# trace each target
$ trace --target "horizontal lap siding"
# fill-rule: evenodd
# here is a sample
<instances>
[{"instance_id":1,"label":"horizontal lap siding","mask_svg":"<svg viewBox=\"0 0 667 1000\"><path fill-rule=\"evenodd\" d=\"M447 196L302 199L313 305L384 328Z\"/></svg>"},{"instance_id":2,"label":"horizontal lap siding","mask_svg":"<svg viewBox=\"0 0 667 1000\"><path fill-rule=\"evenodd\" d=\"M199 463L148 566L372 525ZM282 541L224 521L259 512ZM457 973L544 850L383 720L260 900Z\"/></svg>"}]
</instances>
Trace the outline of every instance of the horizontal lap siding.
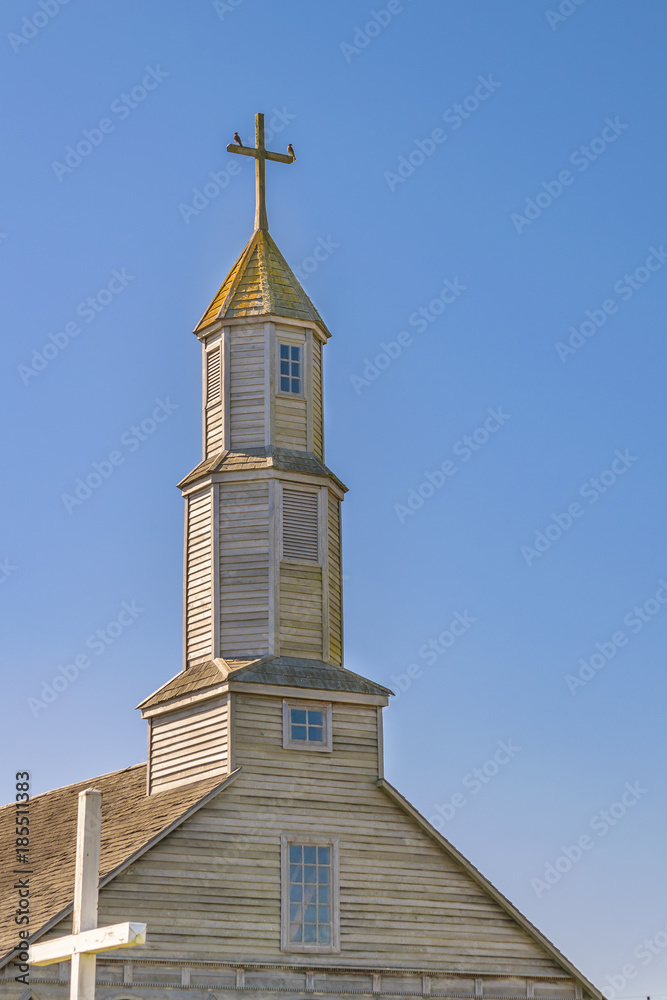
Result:
<instances>
[{"instance_id":1,"label":"horizontal lap siding","mask_svg":"<svg viewBox=\"0 0 667 1000\"><path fill-rule=\"evenodd\" d=\"M283 395L276 395L275 407L276 428L275 433L275 444L280 447L298 450L307 450L307 433L306 402L304 398L295 396L291 398Z\"/></svg>"},{"instance_id":2,"label":"horizontal lap siding","mask_svg":"<svg viewBox=\"0 0 667 1000\"><path fill-rule=\"evenodd\" d=\"M329 585L329 639L330 659L337 664L342 664L343 650L342 593L341 531L340 522L340 501L329 492L328 497L328 530L327 534Z\"/></svg>"},{"instance_id":3,"label":"horizontal lap siding","mask_svg":"<svg viewBox=\"0 0 667 1000\"><path fill-rule=\"evenodd\" d=\"M313 447L315 453L320 460L324 461L323 399L322 372L322 344L313 336Z\"/></svg>"},{"instance_id":4,"label":"horizontal lap siding","mask_svg":"<svg viewBox=\"0 0 667 1000\"><path fill-rule=\"evenodd\" d=\"M220 643L222 656L241 657L267 654L269 646L269 484L264 482L222 483L219 488L220 600Z\"/></svg>"},{"instance_id":5,"label":"horizontal lap siding","mask_svg":"<svg viewBox=\"0 0 667 1000\"><path fill-rule=\"evenodd\" d=\"M205 411L206 431L206 444L205 459L221 451L223 447L223 404L220 402L208 406Z\"/></svg>"},{"instance_id":6,"label":"horizontal lap siding","mask_svg":"<svg viewBox=\"0 0 667 1000\"><path fill-rule=\"evenodd\" d=\"M333 703L333 754L283 750L281 698L236 694L234 717L237 764L243 768L236 782L100 892L100 924L131 918L149 923L150 949L134 949L133 958L181 955L191 960L211 958L237 962L288 962L310 966L405 966L446 973L474 971L499 976L564 975L554 961L408 816L374 784L377 777L376 712L372 707ZM286 955L280 951L280 835L307 833L340 838L341 955Z\"/></svg>"},{"instance_id":7,"label":"horizontal lap siding","mask_svg":"<svg viewBox=\"0 0 667 1000\"><path fill-rule=\"evenodd\" d=\"M280 654L286 656L321 658L323 654L322 574L322 568L317 565L300 564L294 565L282 562L280 566Z\"/></svg>"},{"instance_id":8,"label":"horizontal lap siding","mask_svg":"<svg viewBox=\"0 0 667 1000\"><path fill-rule=\"evenodd\" d=\"M187 510L186 597L187 662L191 664L208 658L212 655L213 633L212 554L212 530L213 526L212 491L208 490L204 493L189 497Z\"/></svg>"},{"instance_id":9,"label":"horizontal lap siding","mask_svg":"<svg viewBox=\"0 0 667 1000\"><path fill-rule=\"evenodd\" d=\"M228 697L206 704L197 709L173 713L153 721L150 732L150 775L151 791L155 792L189 781L197 780L228 772Z\"/></svg>"},{"instance_id":10,"label":"horizontal lap siding","mask_svg":"<svg viewBox=\"0 0 667 1000\"><path fill-rule=\"evenodd\" d=\"M264 326L260 324L246 327L235 326L231 328L230 362L230 447L233 452L251 447L262 447L265 441L265 369Z\"/></svg>"}]
</instances>

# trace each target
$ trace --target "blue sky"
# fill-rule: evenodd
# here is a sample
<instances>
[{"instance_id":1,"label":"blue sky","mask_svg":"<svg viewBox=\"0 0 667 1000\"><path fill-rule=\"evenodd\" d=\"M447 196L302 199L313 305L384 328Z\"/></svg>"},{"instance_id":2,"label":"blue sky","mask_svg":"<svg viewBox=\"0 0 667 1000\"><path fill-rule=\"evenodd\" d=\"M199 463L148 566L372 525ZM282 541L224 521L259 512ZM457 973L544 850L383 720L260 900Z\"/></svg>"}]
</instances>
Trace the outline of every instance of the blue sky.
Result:
<instances>
[{"instance_id":1,"label":"blue sky","mask_svg":"<svg viewBox=\"0 0 667 1000\"><path fill-rule=\"evenodd\" d=\"M200 459L200 357L192 329L252 231L253 168L224 152L235 130L250 137L255 111L264 110L276 150L295 144L295 167L267 166L270 231L334 334L326 350L327 463L351 488L344 505L346 664L400 693L386 714L387 776L590 977L613 997L667 996L667 889L664 714L667 599L664 348L667 224L664 199L665 6L656 0L483 3L478 0L363 2L118 0L89 3L17 0L0 14L0 71L5 95L0 252L4 318L1 404L6 475L0 557L5 705L3 791L9 799L14 769L30 767L37 792L145 759L145 727L132 707L181 666L182 501L175 485ZM35 717L28 704L64 665L87 653L92 664ZM62 501L96 464L102 483L76 506ZM112 641L86 644L111 622Z\"/></svg>"}]
</instances>

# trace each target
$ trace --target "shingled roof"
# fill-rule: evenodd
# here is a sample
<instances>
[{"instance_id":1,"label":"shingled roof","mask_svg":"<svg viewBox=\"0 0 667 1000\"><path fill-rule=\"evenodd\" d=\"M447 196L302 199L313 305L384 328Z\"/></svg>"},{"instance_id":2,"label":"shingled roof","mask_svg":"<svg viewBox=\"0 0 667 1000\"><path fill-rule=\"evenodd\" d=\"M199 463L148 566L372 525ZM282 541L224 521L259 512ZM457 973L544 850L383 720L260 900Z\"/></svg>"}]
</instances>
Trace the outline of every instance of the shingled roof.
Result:
<instances>
[{"instance_id":1,"label":"shingled roof","mask_svg":"<svg viewBox=\"0 0 667 1000\"><path fill-rule=\"evenodd\" d=\"M264 315L273 315L302 320L318 325L326 336L330 334L314 306L304 291L267 230L257 229L229 273L194 331L198 333L217 320L228 318L240 318Z\"/></svg>"},{"instance_id":2,"label":"shingled roof","mask_svg":"<svg viewBox=\"0 0 667 1000\"><path fill-rule=\"evenodd\" d=\"M102 814L100 875L102 884L109 880L136 857L166 835L212 798L236 773L222 778L218 776L146 796L146 764L140 764L38 795L30 800L30 865L13 864L15 832L15 803L0 808L0 845L4 859L0 871L0 896L6 903L0 914L0 966L6 963L17 940L17 927L14 922L16 891L13 887L17 878L14 869L30 869L31 901L30 919L31 941L67 914L73 899L78 793L92 786L102 792Z\"/></svg>"},{"instance_id":3,"label":"shingled roof","mask_svg":"<svg viewBox=\"0 0 667 1000\"><path fill-rule=\"evenodd\" d=\"M393 694L391 690L351 671L318 660L290 657L263 657L248 661L209 660L182 671L137 706L144 711L179 698L213 689L228 682L232 685L236 682L277 685L279 686L386 696Z\"/></svg>"},{"instance_id":4,"label":"shingled roof","mask_svg":"<svg viewBox=\"0 0 667 1000\"><path fill-rule=\"evenodd\" d=\"M216 472L257 470L272 467L283 470L325 476L331 478L347 493L347 488L313 452L305 452L271 446L250 448L242 452L221 451L200 462L178 485L181 490L201 478Z\"/></svg>"}]
</instances>

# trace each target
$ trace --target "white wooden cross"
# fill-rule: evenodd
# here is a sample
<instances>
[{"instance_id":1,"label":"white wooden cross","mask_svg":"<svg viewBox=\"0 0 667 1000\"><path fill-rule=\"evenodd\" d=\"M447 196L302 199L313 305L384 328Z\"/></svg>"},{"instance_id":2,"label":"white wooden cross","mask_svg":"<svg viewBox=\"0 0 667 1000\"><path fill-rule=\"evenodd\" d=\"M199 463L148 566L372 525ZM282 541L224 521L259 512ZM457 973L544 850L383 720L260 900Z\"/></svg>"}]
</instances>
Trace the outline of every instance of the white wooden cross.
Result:
<instances>
[{"instance_id":1,"label":"white wooden cross","mask_svg":"<svg viewBox=\"0 0 667 1000\"><path fill-rule=\"evenodd\" d=\"M101 833L101 792L95 789L88 789L79 793L76 852L75 884L72 934L30 947L30 963L39 967L71 959L70 1000L95 1000L96 954L103 951L143 944L146 939L146 924L130 922L102 927L97 927L98 907L98 891Z\"/></svg>"}]
</instances>

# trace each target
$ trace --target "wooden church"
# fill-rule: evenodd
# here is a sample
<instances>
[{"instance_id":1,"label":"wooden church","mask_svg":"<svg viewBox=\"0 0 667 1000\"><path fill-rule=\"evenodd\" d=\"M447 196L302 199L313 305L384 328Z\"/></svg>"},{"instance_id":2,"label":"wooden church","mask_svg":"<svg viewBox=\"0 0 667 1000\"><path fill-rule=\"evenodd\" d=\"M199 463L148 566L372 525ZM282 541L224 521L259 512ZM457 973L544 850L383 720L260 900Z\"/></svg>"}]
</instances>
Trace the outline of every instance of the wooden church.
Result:
<instances>
[{"instance_id":1,"label":"wooden church","mask_svg":"<svg viewBox=\"0 0 667 1000\"><path fill-rule=\"evenodd\" d=\"M601 995L552 944L386 781L383 770L382 712L392 692L343 666L340 506L346 487L324 463L322 353L330 334L268 232L264 196L265 159L292 162L292 158L265 150L262 116L256 118L256 147L228 147L256 159L256 230L197 325L203 360L203 460L180 484L185 501L184 657L183 670L139 705L148 727L148 761L37 796L29 804L33 857L30 940L44 942L72 933L77 803L80 790L93 787L102 792L99 927L130 918L148 924L146 944L98 955L95 996L100 1000L301 1000L317 996L480 998L601 999ZM0 998L65 1000L69 992L70 962L31 968L29 986L16 981L16 872L11 860L16 815L13 803L0 811L3 851Z\"/></svg>"}]
</instances>

